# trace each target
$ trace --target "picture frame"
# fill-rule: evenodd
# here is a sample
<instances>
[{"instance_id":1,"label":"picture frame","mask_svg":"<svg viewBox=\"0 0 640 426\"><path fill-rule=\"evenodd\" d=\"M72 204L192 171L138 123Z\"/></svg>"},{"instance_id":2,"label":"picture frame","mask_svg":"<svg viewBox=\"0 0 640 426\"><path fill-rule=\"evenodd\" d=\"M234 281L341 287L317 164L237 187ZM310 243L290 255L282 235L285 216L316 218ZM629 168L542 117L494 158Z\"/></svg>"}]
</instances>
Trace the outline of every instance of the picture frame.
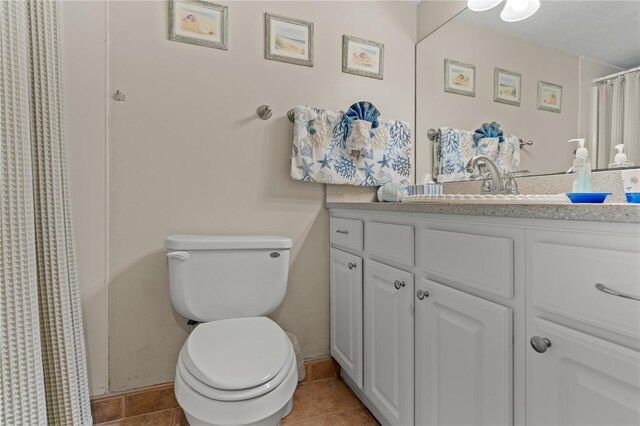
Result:
<instances>
[{"instance_id":1,"label":"picture frame","mask_svg":"<svg viewBox=\"0 0 640 426\"><path fill-rule=\"evenodd\" d=\"M476 91L476 69L475 65L465 63L449 59L445 59L444 64L444 91L450 93L473 97L475 97Z\"/></svg>"},{"instance_id":2,"label":"picture frame","mask_svg":"<svg viewBox=\"0 0 640 426\"><path fill-rule=\"evenodd\" d=\"M228 50L228 7L226 6L202 0L169 0L169 40L186 43L223 50Z\"/></svg>"},{"instance_id":3,"label":"picture frame","mask_svg":"<svg viewBox=\"0 0 640 426\"><path fill-rule=\"evenodd\" d=\"M561 113L562 105L562 86L560 85L544 81L538 81L537 94L537 109L557 113Z\"/></svg>"},{"instance_id":4,"label":"picture frame","mask_svg":"<svg viewBox=\"0 0 640 426\"><path fill-rule=\"evenodd\" d=\"M314 45L314 23L298 19L286 17L269 13L265 13L265 59L283 62L298 65L313 67Z\"/></svg>"},{"instance_id":5,"label":"picture frame","mask_svg":"<svg viewBox=\"0 0 640 426\"><path fill-rule=\"evenodd\" d=\"M494 101L500 103L521 107L521 86L522 74L495 67L494 70Z\"/></svg>"},{"instance_id":6,"label":"picture frame","mask_svg":"<svg viewBox=\"0 0 640 426\"><path fill-rule=\"evenodd\" d=\"M342 72L381 80L384 78L384 44L347 35L343 35L342 52Z\"/></svg>"}]
</instances>

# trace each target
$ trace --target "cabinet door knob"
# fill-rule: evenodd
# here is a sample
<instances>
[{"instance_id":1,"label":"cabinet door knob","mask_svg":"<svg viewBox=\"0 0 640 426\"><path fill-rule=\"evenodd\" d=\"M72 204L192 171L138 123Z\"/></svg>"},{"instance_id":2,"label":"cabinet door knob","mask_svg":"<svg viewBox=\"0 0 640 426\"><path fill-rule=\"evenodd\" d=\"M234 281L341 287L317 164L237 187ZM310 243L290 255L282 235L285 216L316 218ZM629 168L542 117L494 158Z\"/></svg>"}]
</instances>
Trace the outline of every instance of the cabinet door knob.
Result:
<instances>
[{"instance_id":1,"label":"cabinet door knob","mask_svg":"<svg viewBox=\"0 0 640 426\"><path fill-rule=\"evenodd\" d=\"M419 289L416 294L418 299L421 300L425 299L425 298L429 297L429 292L421 289Z\"/></svg>"},{"instance_id":2,"label":"cabinet door knob","mask_svg":"<svg viewBox=\"0 0 640 426\"><path fill-rule=\"evenodd\" d=\"M546 352L547 348L551 347L551 343L549 339L538 336L533 336L530 341L531 345L535 351L539 353L543 353Z\"/></svg>"},{"instance_id":3,"label":"cabinet door knob","mask_svg":"<svg viewBox=\"0 0 640 426\"><path fill-rule=\"evenodd\" d=\"M395 279L394 284L395 288L399 290L401 287L405 287L406 283L404 281L396 280Z\"/></svg>"},{"instance_id":4,"label":"cabinet door knob","mask_svg":"<svg viewBox=\"0 0 640 426\"><path fill-rule=\"evenodd\" d=\"M350 262L348 263L348 267L350 270L356 268L357 266L357 264Z\"/></svg>"}]
</instances>

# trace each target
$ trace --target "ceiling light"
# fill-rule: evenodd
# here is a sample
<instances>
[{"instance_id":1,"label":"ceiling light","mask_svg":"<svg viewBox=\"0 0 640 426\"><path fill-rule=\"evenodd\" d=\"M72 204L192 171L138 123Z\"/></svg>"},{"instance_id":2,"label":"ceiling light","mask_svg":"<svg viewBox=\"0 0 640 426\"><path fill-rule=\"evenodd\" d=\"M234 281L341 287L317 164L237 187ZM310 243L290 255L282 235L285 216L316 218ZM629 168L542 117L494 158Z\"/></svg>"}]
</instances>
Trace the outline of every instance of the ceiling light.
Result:
<instances>
[{"instance_id":1,"label":"ceiling light","mask_svg":"<svg viewBox=\"0 0 640 426\"><path fill-rule=\"evenodd\" d=\"M540 0L507 0L506 4L500 15L501 19L507 22L515 22L523 20L533 15L540 7Z\"/></svg>"},{"instance_id":2,"label":"ceiling light","mask_svg":"<svg viewBox=\"0 0 640 426\"><path fill-rule=\"evenodd\" d=\"M488 10L500 4L504 0L468 0L467 6L470 10L479 12Z\"/></svg>"}]
</instances>

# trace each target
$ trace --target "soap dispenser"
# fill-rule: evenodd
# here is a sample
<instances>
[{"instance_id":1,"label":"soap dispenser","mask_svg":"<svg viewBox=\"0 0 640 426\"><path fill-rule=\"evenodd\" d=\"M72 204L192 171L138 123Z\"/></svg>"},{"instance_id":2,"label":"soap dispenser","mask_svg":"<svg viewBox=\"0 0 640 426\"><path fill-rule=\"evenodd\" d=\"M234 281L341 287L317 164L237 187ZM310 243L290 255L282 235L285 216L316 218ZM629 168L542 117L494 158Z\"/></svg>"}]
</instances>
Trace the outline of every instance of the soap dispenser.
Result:
<instances>
[{"instance_id":1,"label":"soap dispenser","mask_svg":"<svg viewBox=\"0 0 640 426\"><path fill-rule=\"evenodd\" d=\"M592 192L591 162L588 156L588 150L584 146L585 142L584 138L570 139L569 142L578 142L578 148L576 151L576 157L573 163L573 167L569 170L573 173L572 193L587 193Z\"/></svg>"},{"instance_id":2,"label":"soap dispenser","mask_svg":"<svg viewBox=\"0 0 640 426\"><path fill-rule=\"evenodd\" d=\"M609 163L608 168L614 168L633 167L635 163L627 162L627 155L623 152L624 146L623 144L619 144L614 147L617 151L617 155L616 153L613 163Z\"/></svg>"}]
</instances>

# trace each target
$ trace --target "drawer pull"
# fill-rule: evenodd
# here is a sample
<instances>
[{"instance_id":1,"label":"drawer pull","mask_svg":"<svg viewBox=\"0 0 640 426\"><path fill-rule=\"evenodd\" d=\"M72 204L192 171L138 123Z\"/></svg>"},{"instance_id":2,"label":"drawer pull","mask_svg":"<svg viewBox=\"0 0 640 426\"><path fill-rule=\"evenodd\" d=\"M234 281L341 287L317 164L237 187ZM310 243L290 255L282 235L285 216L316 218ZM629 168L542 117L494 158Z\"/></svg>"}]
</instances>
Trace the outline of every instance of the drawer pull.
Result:
<instances>
[{"instance_id":1,"label":"drawer pull","mask_svg":"<svg viewBox=\"0 0 640 426\"><path fill-rule=\"evenodd\" d=\"M357 266L358 265L352 262L349 262L348 265L348 267L350 270L356 268Z\"/></svg>"},{"instance_id":2,"label":"drawer pull","mask_svg":"<svg viewBox=\"0 0 640 426\"><path fill-rule=\"evenodd\" d=\"M400 288L405 286L407 284L403 281L395 280L394 283L395 288L399 290Z\"/></svg>"},{"instance_id":3,"label":"drawer pull","mask_svg":"<svg viewBox=\"0 0 640 426\"><path fill-rule=\"evenodd\" d=\"M546 352L547 348L551 347L551 343L549 339L538 336L533 336L530 341L531 345L535 351L539 353L543 353Z\"/></svg>"},{"instance_id":4,"label":"drawer pull","mask_svg":"<svg viewBox=\"0 0 640 426\"><path fill-rule=\"evenodd\" d=\"M336 230L336 234L337 233L348 235L349 233L349 231L347 230Z\"/></svg>"},{"instance_id":5,"label":"drawer pull","mask_svg":"<svg viewBox=\"0 0 640 426\"><path fill-rule=\"evenodd\" d=\"M595 284L595 288L602 292L612 295L616 296L633 300L640 301L640 297L638 296L633 295L624 293L611 289L600 283L596 283L598 284Z\"/></svg>"}]
</instances>

